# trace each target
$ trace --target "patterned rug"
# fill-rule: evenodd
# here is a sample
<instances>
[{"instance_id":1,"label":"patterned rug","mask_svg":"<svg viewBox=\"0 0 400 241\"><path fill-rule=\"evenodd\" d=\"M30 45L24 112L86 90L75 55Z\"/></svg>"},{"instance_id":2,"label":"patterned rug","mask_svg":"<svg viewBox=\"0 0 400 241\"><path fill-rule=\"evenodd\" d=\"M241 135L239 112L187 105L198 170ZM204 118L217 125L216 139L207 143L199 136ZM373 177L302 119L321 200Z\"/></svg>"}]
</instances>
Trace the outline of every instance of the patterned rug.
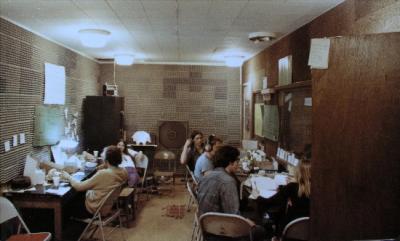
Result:
<instances>
[{"instance_id":1,"label":"patterned rug","mask_svg":"<svg viewBox=\"0 0 400 241\"><path fill-rule=\"evenodd\" d=\"M185 213L186 210L185 205L168 205L165 207L161 209L166 210L165 214L162 216L172 217L176 219L182 219L184 217Z\"/></svg>"}]
</instances>

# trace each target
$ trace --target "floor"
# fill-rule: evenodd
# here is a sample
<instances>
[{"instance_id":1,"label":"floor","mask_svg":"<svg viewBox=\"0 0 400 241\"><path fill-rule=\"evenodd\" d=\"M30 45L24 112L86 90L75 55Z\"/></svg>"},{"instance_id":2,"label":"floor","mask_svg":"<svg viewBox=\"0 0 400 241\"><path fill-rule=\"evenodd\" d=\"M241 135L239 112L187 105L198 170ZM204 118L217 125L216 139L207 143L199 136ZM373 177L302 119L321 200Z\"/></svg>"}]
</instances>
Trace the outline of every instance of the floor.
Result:
<instances>
[{"instance_id":1,"label":"floor","mask_svg":"<svg viewBox=\"0 0 400 241\"><path fill-rule=\"evenodd\" d=\"M188 200L188 193L184 184L181 184L175 184L173 192L165 192L164 194L150 195L150 200L146 200L145 195L142 196L136 215L136 219L130 223L130 228L123 228L123 232L126 240L129 241L139 240L150 241L186 241L190 240L194 215L194 207L188 213L185 208L183 218L165 217L167 205L186 205ZM116 230L106 239L116 241L122 240L120 230Z\"/></svg>"}]
</instances>

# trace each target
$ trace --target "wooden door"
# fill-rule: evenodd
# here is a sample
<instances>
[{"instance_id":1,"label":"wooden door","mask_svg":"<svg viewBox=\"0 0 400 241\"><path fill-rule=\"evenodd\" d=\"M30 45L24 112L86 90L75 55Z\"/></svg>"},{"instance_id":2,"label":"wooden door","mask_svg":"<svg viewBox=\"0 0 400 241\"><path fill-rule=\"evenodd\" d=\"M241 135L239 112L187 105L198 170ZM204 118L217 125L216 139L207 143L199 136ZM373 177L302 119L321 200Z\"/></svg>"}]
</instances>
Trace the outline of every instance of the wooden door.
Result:
<instances>
[{"instance_id":1,"label":"wooden door","mask_svg":"<svg viewBox=\"0 0 400 241\"><path fill-rule=\"evenodd\" d=\"M329 61L329 70L312 70L313 87L312 170L311 237L315 241L374 239L392 238L400 235L400 33L389 33L372 35L332 38Z\"/></svg>"}]
</instances>

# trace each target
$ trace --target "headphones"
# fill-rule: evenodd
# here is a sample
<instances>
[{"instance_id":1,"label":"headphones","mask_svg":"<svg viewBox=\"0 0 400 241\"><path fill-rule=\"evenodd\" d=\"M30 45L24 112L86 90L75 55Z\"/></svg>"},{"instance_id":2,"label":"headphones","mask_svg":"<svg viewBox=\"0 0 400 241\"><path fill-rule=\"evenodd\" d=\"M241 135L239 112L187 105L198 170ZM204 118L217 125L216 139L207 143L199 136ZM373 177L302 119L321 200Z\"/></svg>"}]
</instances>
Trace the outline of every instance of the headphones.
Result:
<instances>
[{"instance_id":1,"label":"headphones","mask_svg":"<svg viewBox=\"0 0 400 241\"><path fill-rule=\"evenodd\" d=\"M213 147L214 146L216 142L214 141L216 138L217 137L213 134L212 134L209 136L208 137L206 141L205 147L205 151L209 152L212 151Z\"/></svg>"}]
</instances>

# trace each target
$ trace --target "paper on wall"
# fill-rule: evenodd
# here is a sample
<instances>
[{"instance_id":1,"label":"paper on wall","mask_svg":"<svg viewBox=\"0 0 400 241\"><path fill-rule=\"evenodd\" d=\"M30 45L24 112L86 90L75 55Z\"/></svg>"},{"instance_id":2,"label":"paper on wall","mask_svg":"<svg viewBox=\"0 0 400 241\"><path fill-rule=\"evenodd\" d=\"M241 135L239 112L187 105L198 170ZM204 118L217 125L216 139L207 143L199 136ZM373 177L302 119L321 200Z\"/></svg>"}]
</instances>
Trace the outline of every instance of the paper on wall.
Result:
<instances>
[{"instance_id":1,"label":"paper on wall","mask_svg":"<svg viewBox=\"0 0 400 241\"><path fill-rule=\"evenodd\" d=\"M288 111L291 112L292 106L292 101L289 101L288 107Z\"/></svg>"},{"instance_id":2,"label":"paper on wall","mask_svg":"<svg viewBox=\"0 0 400 241\"><path fill-rule=\"evenodd\" d=\"M304 99L304 106L312 106L312 97L307 97L305 98Z\"/></svg>"},{"instance_id":3,"label":"paper on wall","mask_svg":"<svg viewBox=\"0 0 400 241\"><path fill-rule=\"evenodd\" d=\"M287 102L292 99L292 93L288 93L285 97L285 102Z\"/></svg>"},{"instance_id":4,"label":"paper on wall","mask_svg":"<svg viewBox=\"0 0 400 241\"><path fill-rule=\"evenodd\" d=\"M15 148L18 144L18 136L17 135L13 135L13 145Z\"/></svg>"},{"instance_id":5,"label":"paper on wall","mask_svg":"<svg viewBox=\"0 0 400 241\"><path fill-rule=\"evenodd\" d=\"M10 141L6 141L4 142L4 146L5 152L11 151L10 150L11 147L10 146Z\"/></svg>"},{"instance_id":6,"label":"paper on wall","mask_svg":"<svg viewBox=\"0 0 400 241\"><path fill-rule=\"evenodd\" d=\"M65 80L66 79L65 74L65 68L64 66L60 66L48 63L45 63L45 93L44 104L59 104L64 105L65 103L65 95L66 91Z\"/></svg>"},{"instance_id":7,"label":"paper on wall","mask_svg":"<svg viewBox=\"0 0 400 241\"><path fill-rule=\"evenodd\" d=\"M308 65L313 69L327 69L328 67L329 54L330 44L330 39L328 38L313 38L315 39L311 39L311 45L309 58Z\"/></svg>"},{"instance_id":8,"label":"paper on wall","mask_svg":"<svg viewBox=\"0 0 400 241\"><path fill-rule=\"evenodd\" d=\"M25 133L21 133L19 134L20 144L24 144L26 142L25 139Z\"/></svg>"}]
</instances>

